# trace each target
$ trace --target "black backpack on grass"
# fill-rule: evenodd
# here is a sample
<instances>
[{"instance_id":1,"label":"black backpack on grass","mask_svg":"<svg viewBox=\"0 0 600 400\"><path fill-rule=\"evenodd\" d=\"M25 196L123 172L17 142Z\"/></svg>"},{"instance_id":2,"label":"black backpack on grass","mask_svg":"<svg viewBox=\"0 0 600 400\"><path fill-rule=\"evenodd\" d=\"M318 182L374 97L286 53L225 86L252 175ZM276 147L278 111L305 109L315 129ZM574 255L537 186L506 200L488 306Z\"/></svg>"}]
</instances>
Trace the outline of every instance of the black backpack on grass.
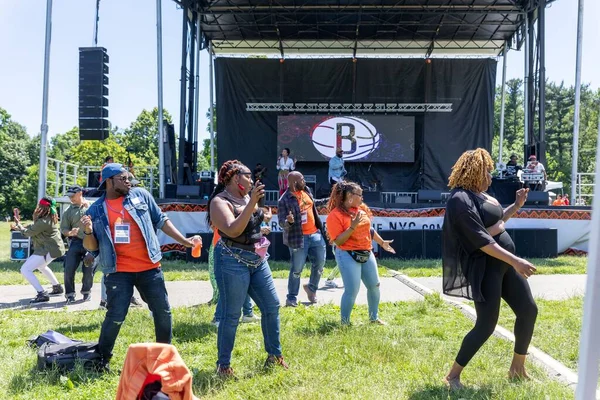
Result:
<instances>
[{"instance_id":1,"label":"black backpack on grass","mask_svg":"<svg viewBox=\"0 0 600 400\"><path fill-rule=\"evenodd\" d=\"M98 342L80 342L78 343L59 344L49 343L45 343L39 348L38 353L37 367L41 370L48 369L55 367L61 370L67 371L74 369L77 362L81 363L85 369L94 369L102 357L97 351L98 347Z\"/></svg>"}]
</instances>

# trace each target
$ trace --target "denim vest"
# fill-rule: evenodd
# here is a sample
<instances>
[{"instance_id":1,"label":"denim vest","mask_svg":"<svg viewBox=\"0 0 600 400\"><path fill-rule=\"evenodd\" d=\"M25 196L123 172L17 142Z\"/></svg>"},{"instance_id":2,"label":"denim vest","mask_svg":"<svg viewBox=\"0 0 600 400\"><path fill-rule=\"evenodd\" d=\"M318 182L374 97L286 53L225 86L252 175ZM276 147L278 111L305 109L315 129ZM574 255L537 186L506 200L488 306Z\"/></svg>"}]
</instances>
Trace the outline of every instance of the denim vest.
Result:
<instances>
[{"instance_id":1,"label":"denim vest","mask_svg":"<svg viewBox=\"0 0 600 400\"><path fill-rule=\"evenodd\" d=\"M123 204L125 209L131 216L140 229L147 245L148 255L151 261L155 263L162 259L162 254L156 231L161 228L169 218L162 212L149 192L141 188L132 188L129 193L124 199ZM105 201L105 193L100 198L91 205L86 214L91 217L93 225L93 234L98 242L97 259L103 273L108 274L116 272L116 255L107 214L108 214Z\"/></svg>"}]
</instances>

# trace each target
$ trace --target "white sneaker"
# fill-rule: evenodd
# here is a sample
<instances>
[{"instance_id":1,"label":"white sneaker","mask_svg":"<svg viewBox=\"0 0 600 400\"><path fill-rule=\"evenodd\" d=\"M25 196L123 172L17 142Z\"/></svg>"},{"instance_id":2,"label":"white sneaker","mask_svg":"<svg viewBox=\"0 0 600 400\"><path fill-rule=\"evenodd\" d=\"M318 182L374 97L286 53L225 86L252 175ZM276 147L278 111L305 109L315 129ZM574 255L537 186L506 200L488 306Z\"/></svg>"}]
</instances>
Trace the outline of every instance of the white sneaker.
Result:
<instances>
[{"instance_id":1,"label":"white sneaker","mask_svg":"<svg viewBox=\"0 0 600 400\"><path fill-rule=\"evenodd\" d=\"M241 323L249 323L260 322L261 320L262 319L258 316L254 314L253 314L249 316L243 316L241 320Z\"/></svg>"},{"instance_id":2,"label":"white sneaker","mask_svg":"<svg viewBox=\"0 0 600 400\"><path fill-rule=\"evenodd\" d=\"M334 280L326 280L325 284L325 288L329 288L334 289L339 288L339 287L335 282Z\"/></svg>"}]
</instances>

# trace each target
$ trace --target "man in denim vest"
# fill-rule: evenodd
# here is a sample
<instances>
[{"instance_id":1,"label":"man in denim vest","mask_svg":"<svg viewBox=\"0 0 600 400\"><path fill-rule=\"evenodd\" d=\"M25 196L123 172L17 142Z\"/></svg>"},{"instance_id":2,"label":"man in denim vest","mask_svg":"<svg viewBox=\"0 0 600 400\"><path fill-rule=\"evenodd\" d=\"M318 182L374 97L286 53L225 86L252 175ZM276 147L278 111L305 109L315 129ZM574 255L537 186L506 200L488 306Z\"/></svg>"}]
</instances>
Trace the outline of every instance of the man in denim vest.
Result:
<instances>
[{"instance_id":1,"label":"man in denim vest","mask_svg":"<svg viewBox=\"0 0 600 400\"><path fill-rule=\"evenodd\" d=\"M106 191L88 210L82 221L84 236L84 246L87 250L99 253L98 262L103 272L107 293L107 313L101 329L99 344L99 352L102 358L100 368L107 370L117 336L128 312L131 297L135 286L150 309L154 318L156 341L162 343L170 343L172 338L172 320L170 306L160 262L162 255L156 232L159 229L179 243L187 247L193 247L192 239L184 237L174 226L160 209L149 192L142 188L131 188L128 173L121 164L109 163L102 169L102 180L99 189Z\"/></svg>"},{"instance_id":2,"label":"man in denim vest","mask_svg":"<svg viewBox=\"0 0 600 400\"><path fill-rule=\"evenodd\" d=\"M317 297L316 293L325 262L326 252L326 245L323 226L316 209L317 203L322 204L326 203L328 199L320 200L315 200L305 182L303 175L297 171L291 171L288 176L288 189L280 198L278 204L278 222L283 231L283 242L290 250L291 264L288 282L288 292L285 306L296 307L301 273L308 256L311 261L312 265L309 283L303 286L311 303L317 303Z\"/></svg>"}]
</instances>

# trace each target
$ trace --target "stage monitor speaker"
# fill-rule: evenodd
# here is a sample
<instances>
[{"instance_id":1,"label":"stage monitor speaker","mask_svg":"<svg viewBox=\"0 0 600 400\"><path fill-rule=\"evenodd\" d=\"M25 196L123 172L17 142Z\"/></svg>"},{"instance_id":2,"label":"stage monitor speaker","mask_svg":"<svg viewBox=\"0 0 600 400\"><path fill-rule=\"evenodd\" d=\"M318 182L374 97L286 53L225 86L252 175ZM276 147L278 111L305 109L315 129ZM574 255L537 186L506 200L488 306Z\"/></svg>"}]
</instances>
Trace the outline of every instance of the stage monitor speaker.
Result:
<instances>
[{"instance_id":1,"label":"stage monitor speaker","mask_svg":"<svg viewBox=\"0 0 600 400\"><path fill-rule=\"evenodd\" d=\"M536 229L513 229L510 233L515 245L515 252L519 257L530 258L553 258L558 256L558 236L556 228L538 228Z\"/></svg>"},{"instance_id":2,"label":"stage monitor speaker","mask_svg":"<svg viewBox=\"0 0 600 400\"><path fill-rule=\"evenodd\" d=\"M214 181L209 179L209 180L204 181L202 178L201 181L199 185L200 189L200 198L204 199L208 199L212 194L214 190L215 184L214 186Z\"/></svg>"},{"instance_id":3,"label":"stage monitor speaker","mask_svg":"<svg viewBox=\"0 0 600 400\"><path fill-rule=\"evenodd\" d=\"M10 247L11 245L10 254L10 261L23 261L27 259L31 254L32 247L30 238L24 236L18 231L12 231L11 234Z\"/></svg>"},{"instance_id":4,"label":"stage monitor speaker","mask_svg":"<svg viewBox=\"0 0 600 400\"><path fill-rule=\"evenodd\" d=\"M420 203L441 203L442 201L442 191L440 190L418 190L417 197L417 202Z\"/></svg>"},{"instance_id":5,"label":"stage monitor speaker","mask_svg":"<svg viewBox=\"0 0 600 400\"><path fill-rule=\"evenodd\" d=\"M203 244L200 257L196 258L191 255L192 248L186 248L186 262L201 262L206 263L209 259L208 253L212 243L213 234L212 232L204 233L186 233L187 238L197 235L201 236Z\"/></svg>"},{"instance_id":6,"label":"stage monitor speaker","mask_svg":"<svg viewBox=\"0 0 600 400\"><path fill-rule=\"evenodd\" d=\"M363 191L363 201L368 204L371 204L375 202L381 202L381 192L379 191Z\"/></svg>"},{"instance_id":7,"label":"stage monitor speaker","mask_svg":"<svg viewBox=\"0 0 600 400\"><path fill-rule=\"evenodd\" d=\"M175 184L166 184L165 187L165 197L169 199L175 199L177 196L177 185Z\"/></svg>"},{"instance_id":8,"label":"stage monitor speaker","mask_svg":"<svg viewBox=\"0 0 600 400\"><path fill-rule=\"evenodd\" d=\"M316 182L305 182L306 186L310 188L311 192L314 195L312 196L316 196Z\"/></svg>"},{"instance_id":9,"label":"stage monitor speaker","mask_svg":"<svg viewBox=\"0 0 600 400\"><path fill-rule=\"evenodd\" d=\"M107 97L109 93L108 86L108 65L109 58L105 48L99 47L85 47L79 49L79 132L80 140L103 140L108 138L110 122L106 119L108 116L108 111L105 107L109 106Z\"/></svg>"},{"instance_id":10,"label":"stage monitor speaker","mask_svg":"<svg viewBox=\"0 0 600 400\"><path fill-rule=\"evenodd\" d=\"M534 191L529 191L528 196L525 204L528 205L548 205L549 203L549 196L548 192Z\"/></svg>"},{"instance_id":11,"label":"stage monitor speaker","mask_svg":"<svg viewBox=\"0 0 600 400\"><path fill-rule=\"evenodd\" d=\"M101 172L99 171L88 171L87 183L87 187L92 187L97 188L100 184L100 178Z\"/></svg>"},{"instance_id":12,"label":"stage monitor speaker","mask_svg":"<svg viewBox=\"0 0 600 400\"><path fill-rule=\"evenodd\" d=\"M194 198L195 199L200 198L200 186L194 185L177 185L176 193L176 197L179 198L186 198L190 199Z\"/></svg>"}]
</instances>

